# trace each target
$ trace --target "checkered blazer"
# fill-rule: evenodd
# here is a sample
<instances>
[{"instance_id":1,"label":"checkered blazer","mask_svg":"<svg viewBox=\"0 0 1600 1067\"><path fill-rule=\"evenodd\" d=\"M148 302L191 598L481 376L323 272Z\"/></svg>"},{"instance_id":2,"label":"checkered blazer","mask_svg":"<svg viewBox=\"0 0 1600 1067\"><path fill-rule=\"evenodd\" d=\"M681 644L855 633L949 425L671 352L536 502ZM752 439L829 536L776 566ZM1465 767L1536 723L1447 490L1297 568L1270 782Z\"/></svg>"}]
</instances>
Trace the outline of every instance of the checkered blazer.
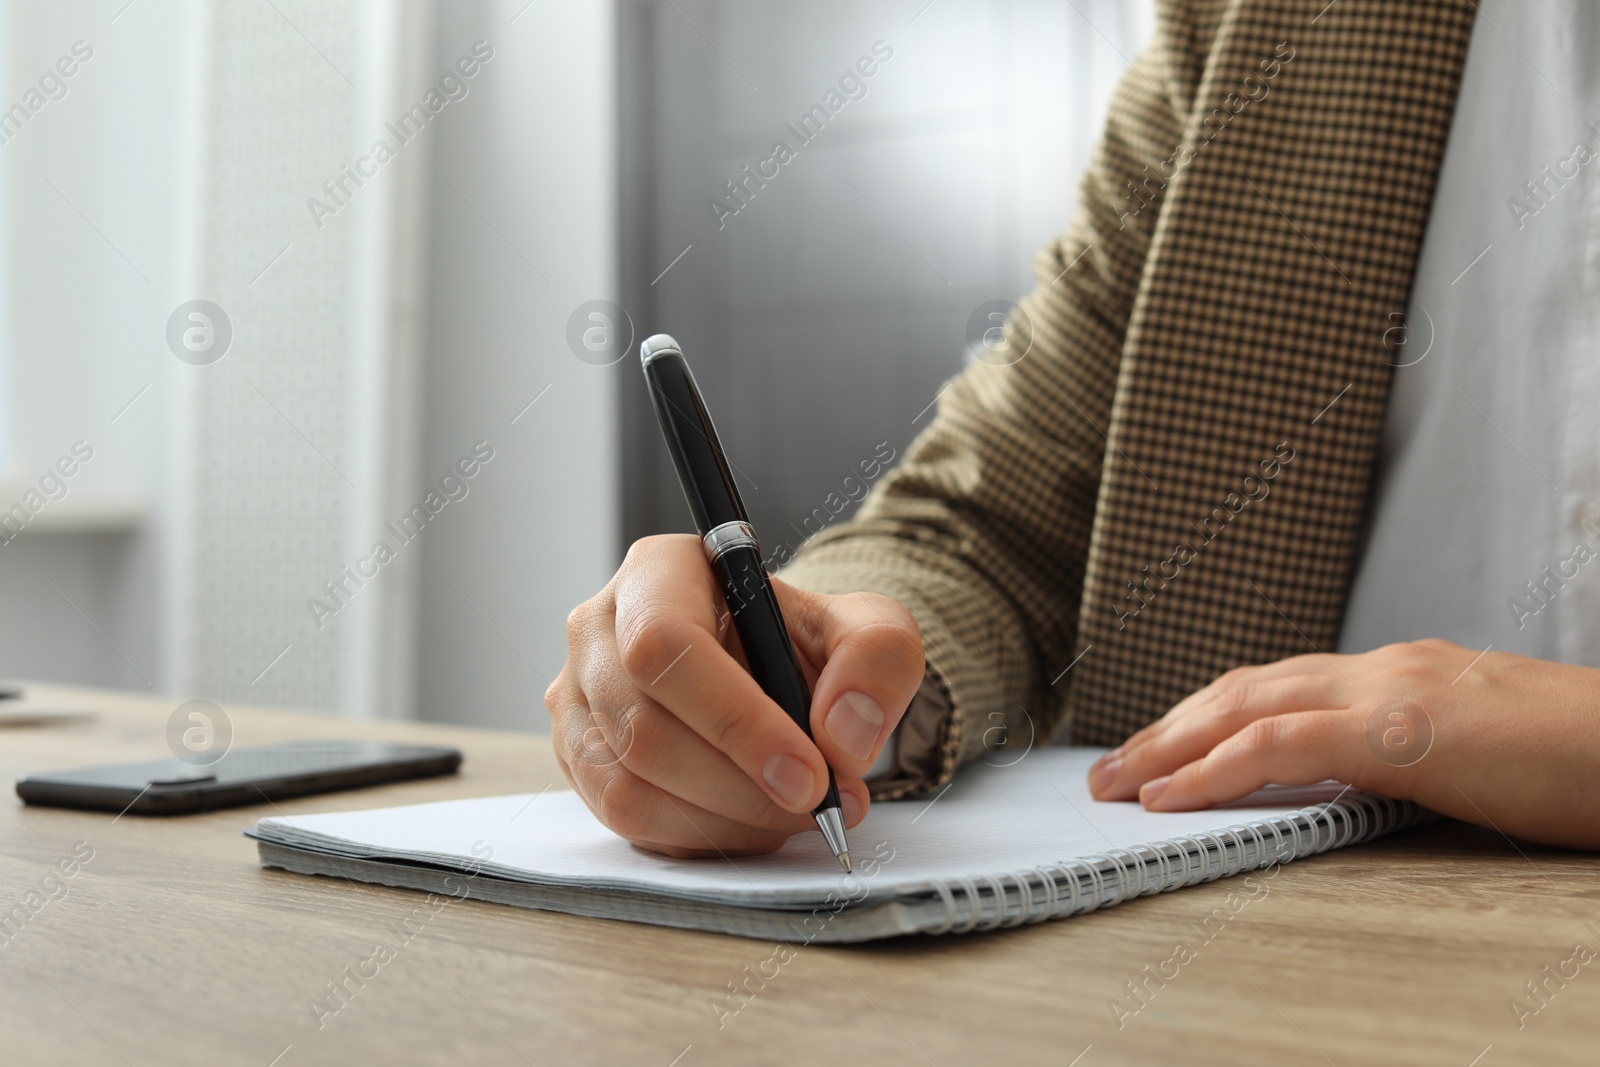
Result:
<instances>
[{"instance_id":1,"label":"checkered blazer","mask_svg":"<svg viewBox=\"0 0 1600 1067\"><path fill-rule=\"evenodd\" d=\"M950 382L932 422L851 520L814 538L781 577L819 592L879 591L912 610L924 634L928 678L901 728L897 770L873 790L882 798L924 792L988 749L1064 738L1083 744L1116 743L1228 668L1334 646L1345 607L1397 343L1456 98L1475 7L1467 0L1159 0L1157 37L1123 77L1080 193L1080 209L1068 232L1036 257L1037 286L1009 315L1005 343Z\"/></svg>"}]
</instances>

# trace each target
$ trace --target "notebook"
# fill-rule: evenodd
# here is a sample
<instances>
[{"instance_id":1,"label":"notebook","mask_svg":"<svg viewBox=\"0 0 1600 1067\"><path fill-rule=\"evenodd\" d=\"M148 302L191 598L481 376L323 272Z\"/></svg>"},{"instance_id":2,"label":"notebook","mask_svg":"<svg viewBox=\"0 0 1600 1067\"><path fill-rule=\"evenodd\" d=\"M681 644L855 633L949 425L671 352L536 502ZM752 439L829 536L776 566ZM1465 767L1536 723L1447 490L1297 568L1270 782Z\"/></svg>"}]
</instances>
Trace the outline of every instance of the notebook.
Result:
<instances>
[{"instance_id":1,"label":"notebook","mask_svg":"<svg viewBox=\"0 0 1600 1067\"><path fill-rule=\"evenodd\" d=\"M968 766L942 792L915 800L877 803L849 836L855 873L845 875L817 833L801 834L768 856L678 860L639 850L606 829L571 791L487 797L363 811L264 818L251 830L263 866L539 909L786 941L853 942L917 933L936 934L990 929L1065 917L1358 843L1430 818L1426 810L1331 783L1312 787L1269 787L1232 806L1190 813L1149 813L1135 803L1098 803L1087 793L1086 772L1102 749L1043 748Z\"/></svg>"}]
</instances>

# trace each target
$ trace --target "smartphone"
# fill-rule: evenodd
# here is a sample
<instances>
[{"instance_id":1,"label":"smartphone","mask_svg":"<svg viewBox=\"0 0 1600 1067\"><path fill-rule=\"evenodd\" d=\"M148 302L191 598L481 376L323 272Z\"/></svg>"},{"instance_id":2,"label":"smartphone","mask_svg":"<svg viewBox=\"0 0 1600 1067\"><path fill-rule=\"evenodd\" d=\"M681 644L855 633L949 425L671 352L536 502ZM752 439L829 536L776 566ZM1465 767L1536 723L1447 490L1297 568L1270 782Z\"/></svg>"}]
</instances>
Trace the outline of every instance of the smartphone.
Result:
<instances>
[{"instance_id":1,"label":"smartphone","mask_svg":"<svg viewBox=\"0 0 1600 1067\"><path fill-rule=\"evenodd\" d=\"M457 772L462 760L461 751L448 747L337 740L311 740L231 750L215 761L200 767L176 758L77 769L22 777L15 783L18 796L28 804L150 815L186 814Z\"/></svg>"}]
</instances>

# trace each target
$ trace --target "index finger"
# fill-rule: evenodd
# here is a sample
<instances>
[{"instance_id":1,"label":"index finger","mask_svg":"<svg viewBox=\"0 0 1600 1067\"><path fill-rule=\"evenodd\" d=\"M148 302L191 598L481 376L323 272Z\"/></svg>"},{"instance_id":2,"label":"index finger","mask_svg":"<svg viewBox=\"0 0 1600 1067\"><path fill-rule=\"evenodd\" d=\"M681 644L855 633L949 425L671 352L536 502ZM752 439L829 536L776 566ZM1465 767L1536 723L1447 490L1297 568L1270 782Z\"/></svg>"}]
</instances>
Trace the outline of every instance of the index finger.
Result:
<instances>
[{"instance_id":1,"label":"index finger","mask_svg":"<svg viewBox=\"0 0 1600 1067\"><path fill-rule=\"evenodd\" d=\"M622 663L632 682L729 758L781 806L792 812L809 812L820 802L828 781L828 768L819 750L787 713L768 697L717 639L718 588L699 539L690 535L658 539L632 563L629 579L616 585L616 636Z\"/></svg>"},{"instance_id":2,"label":"index finger","mask_svg":"<svg viewBox=\"0 0 1600 1067\"><path fill-rule=\"evenodd\" d=\"M1311 653L1289 657L1265 664L1238 667L1223 673L1209 683L1182 699L1162 716L1133 734L1118 749L1119 754L1127 752L1160 736L1186 717L1206 705L1225 691L1246 682L1259 683L1306 675L1323 675L1329 670L1329 657L1321 653Z\"/></svg>"}]
</instances>

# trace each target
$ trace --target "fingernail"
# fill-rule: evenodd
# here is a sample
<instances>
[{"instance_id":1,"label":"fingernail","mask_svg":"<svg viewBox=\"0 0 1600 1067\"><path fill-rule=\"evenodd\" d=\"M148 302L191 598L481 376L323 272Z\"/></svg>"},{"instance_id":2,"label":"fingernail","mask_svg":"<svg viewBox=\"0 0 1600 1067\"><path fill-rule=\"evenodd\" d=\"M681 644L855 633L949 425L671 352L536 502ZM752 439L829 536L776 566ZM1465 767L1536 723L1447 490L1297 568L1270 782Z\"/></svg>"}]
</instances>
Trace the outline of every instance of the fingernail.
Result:
<instances>
[{"instance_id":1,"label":"fingernail","mask_svg":"<svg viewBox=\"0 0 1600 1067\"><path fill-rule=\"evenodd\" d=\"M1095 764L1091 769L1089 779L1091 792L1097 794L1102 792L1114 783L1122 765L1121 758L1112 754L1108 754Z\"/></svg>"},{"instance_id":2,"label":"fingernail","mask_svg":"<svg viewBox=\"0 0 1600 1067\"><path fill-rule=\"evenodd\" d=\"M1171 776L1169 775L1150 781L1143 786L1140 793L1140 802L1148 808L1157 803L1165 792L1170 782Z\"/></svg>"},{"instance_id":3,"label":"fingernail","mask_svg":"<svg viewBox=\"0 0 1600 1067\"><path fill-rule=\"evenodd\" d=\"M841 810L847 827L854 827L859 821L863 814L861 804L853 794L841 791Z\"/></svg>"},{"instance_id":4,"label":"fingernail","mask_svg":"<svg viewBox=\"0 0 1600 1067\"><path fill-rule=\"evenodd\" d=\"M852 691L844 694L837 699L826 716L825 727L830 736L839 747L856 759L863 760L871 758L885 719L884 711L878 703L866 694Z\"/></svg>"},{"instance_id":5,"label":"fingernail","mask_svg":"<svg viewBox=\"0 0 1600 1067\"><path fill-rule=\"evenodd\" d=\"M781 802L793 809L804 807L809 799L814 783L812 772L804 762L792 755L781 753L771 758L766 765L763 774L768 785Z\"/></svg>"}]
</instances>

